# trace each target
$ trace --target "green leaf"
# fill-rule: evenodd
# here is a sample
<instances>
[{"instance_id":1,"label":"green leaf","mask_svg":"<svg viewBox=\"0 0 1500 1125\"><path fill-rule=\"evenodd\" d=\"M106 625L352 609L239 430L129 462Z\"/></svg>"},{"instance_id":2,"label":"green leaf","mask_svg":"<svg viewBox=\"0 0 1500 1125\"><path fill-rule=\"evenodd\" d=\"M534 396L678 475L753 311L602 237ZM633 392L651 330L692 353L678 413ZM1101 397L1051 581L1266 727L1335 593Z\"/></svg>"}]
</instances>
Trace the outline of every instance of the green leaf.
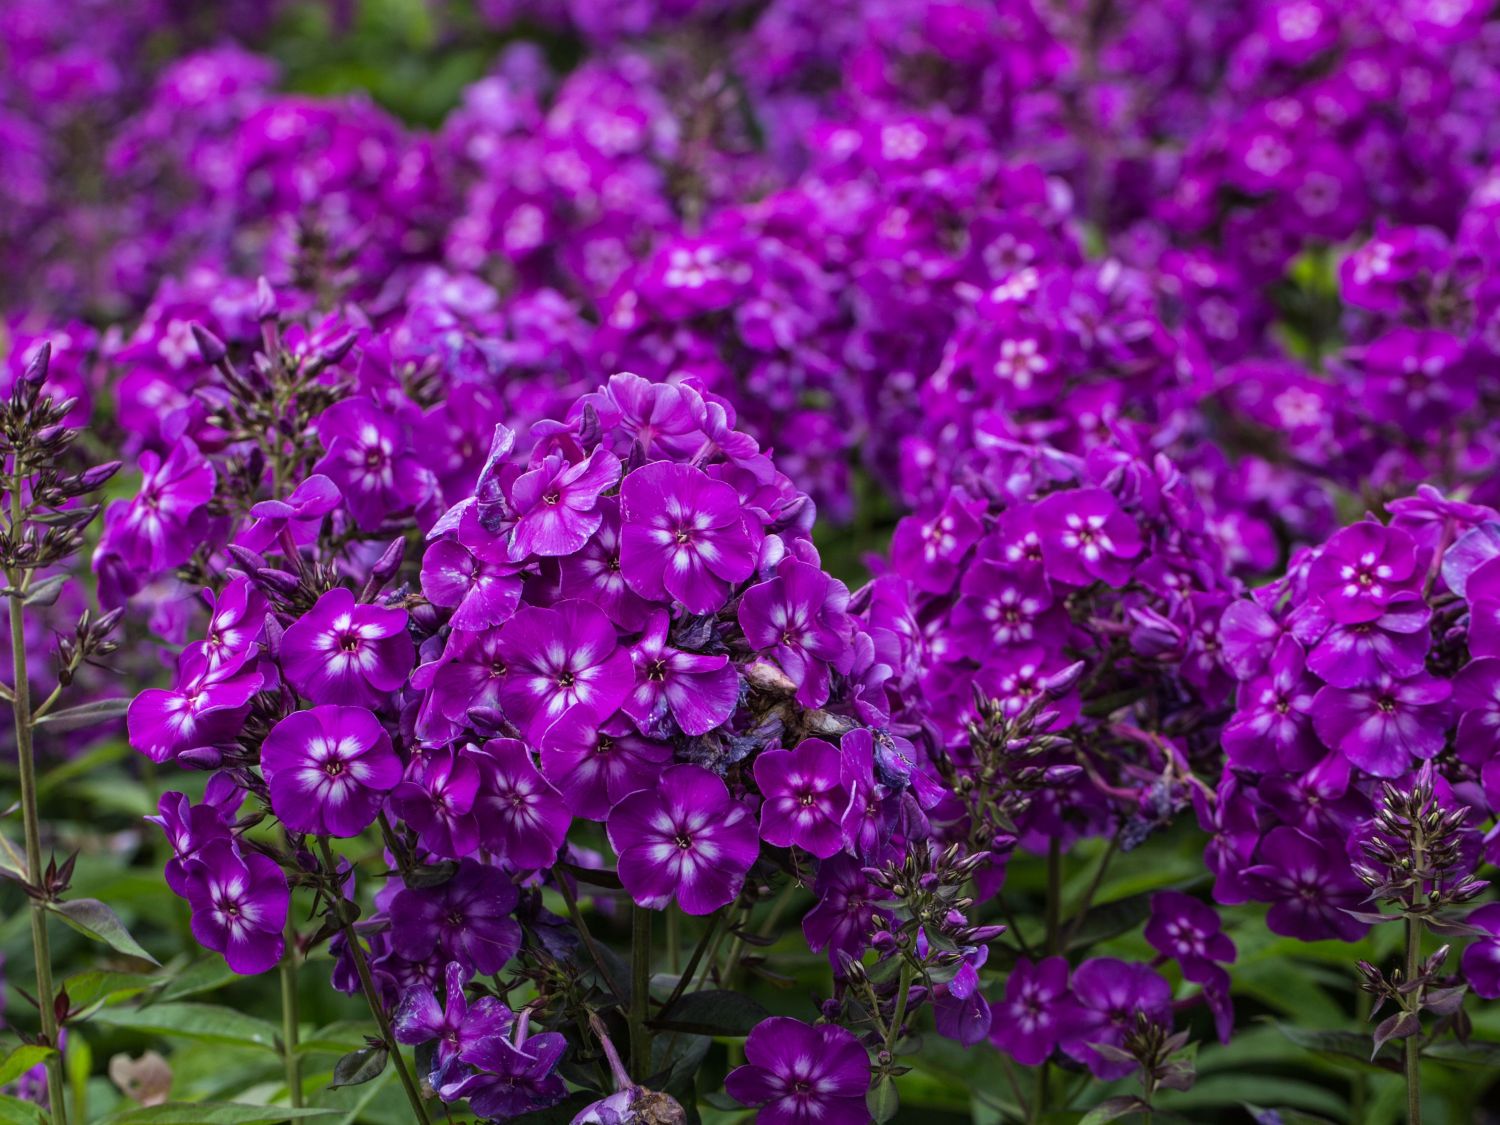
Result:
<instances>
[{"instance_id":1,"label":"green leaf","mask_svg":"<svg viewBox=\"0 0 1500 1125\"><path fill-rule=\"evenodd\" d=\"M218 955L198 961L184 968L162 986L158 999L165 1001L178 1000L186 997L213 991L240 978Z\"/></svg>"},{"instance_id":2,"label":"green leaf","mask_svg":"<svg viewBox=\"0 0 1500 1125\"><path fill-rule=\"evenodd\" d=\"M1423 1048L1422 1058L1436 1060L1459 1067L1475 1067L1493 1072L1500 1071L1500 1043L1470 1040L1467 1044L1446 1038Z\"/></svg>"},{"instance_id":3,"label":"green leaf","mask_svg":"<svg viewBox=\"0 0 1500 1125\"><path fill-rule=\"evenodd\" d=\"M41 1125L43 1118L40 1108L34 1104L12 1096L0 1094L0 1122L4 1125Z\"/></svg>"},{"instance_id":4,"label":"green leaf","mask_svg":"<svg viewBox=\"0 0 1500 1125\"><path fill-rule=\"evenodd\" d=\"M94 701L57 711L50 712L35 721L36 727L43 727L52 732L67 732L83 729L123 717L132 701L129 697L121 697Z\"/></svg>"},{"instance_id":5,"label":"green leaf","mask_svg":"<svg viewBox=\"0 0 1500 1125\"><path fill-rule=\"evenodd\" d=\"M867 1094L867 1110L877 1125L884 1125L895 1117L899 1109L899 1097L894 1080L888 1075L879 1080Z\"/></svg>"},{"instance_id":6,"label":"green leaf","mask_svg":"<svg viewBox=\"0 0 1500 1125\"><path fill-rule=\"evenodd\" d=\"M335 1065L331 1087L335 1088L359 1085L372 1081L384 1071L389 1061L389 1051L383 1046L362 1048L342 1056Z\"/></svg>"},{"instance_id":7,"label":"green leaf","mask_svg":"<svg viewBox=\"0 0 1500 1125\"><path fill-rule=\"evenodd\" d=\"M71 1008L75 1011L84 1011L98 1004L130 997L149 990L158 983L157 978L149 975L117 972L104 970L90 970L67 978L64 982Z\"/></svg>"},{"instance_id":8,"label":"green leaf","mask_svg":"<svg viewBox=\"0 0 1500 1125\"><path fill-rule=\"evenodd\" d=\"M1092 906L1081 924L1068 940L1069 951L1083 950L1138 927L1149 917L1151 892L1144 892L1121 899Z\"/></svg>"},{"instance_id":9,"label":"green leaf","mask_svg":"<svg viewBox=\"0 0 1500 1125\"><path fill-rule=\"evenodd\" d=\"M227 1007L189 1002L164 1002L137 1008L106 1008L94 1016L94 1023L168 1036L178 1036L202 1042L256 1047L277 1053L278 1028L269 1022Z\"/></svg>"},{"instance_id":10,"label":"green leaf","mask_svg":"<svg viewBox=\"0 0 1500 1125\"><path fill-rule=\"evenodd\" d=\"M1146 1108L1145 1104L1136 1096L1117 1096L1105 1100L1093 1108L1080 1120L1079 1125L1102 1125Z\"/></svg>"},{"instance_id":11,"label":"green leaf","mask_svg":"<svg viewBox=\"0 0 1500 1125\"><path fill-rule=\"evenodd\" d=\"M1254 1105L1248 1102L1243 1104L1244 1109L1258 1122L1265 1121L1277 1121L1282 1125L1333 1125L1330 1119L1317 1115L1281 1108L1271 1109Z\"/></svg>"},{"instance_id":12,"label":"green leaf","mask_svg":"<svg viewBox=\"0 0 1500 1125\"><path fill-rule=\"evenodd\" d=\"M26 860L23 853L17 849L4 835L0 833L0 873L24 883L28 881Z\"/></svg>"},{"instance_id":13,"label":"green leaf","mask_svg":"<svg viewBox=\"0 0 1500 1125\"><path fill-rule=\"evenodd\" d=\"M98 1121L95 1125L278 1125L287 1121L332 1116L335 1111L327 1109L243 1105L235 1103L206 1103L167 1103L159 1106L135 1108L114 1113Z\"/></svg>"},{"instance_id":14,"label":"green leaf","mask_svg":"<svg viewBox=\"0 0 1500 1125\"><path fill-rule=\"evenodd\" d=\"M22 1045L9 1052L0 1062L0 1088L8 1085L36 1066L44 1062L56 1052L51 1048L34 1045Z\"/></svg>"},{"instance_id":15,"label":"green leaf","mask_svg":"<svg viewBox=\"0 0 1500 1125\"><path fill-rule=\"evenodd\" d=\"M105 944L123 954L144 960L154 965L159 965L158 961L136 941L113 910L104 903L96 899L83 898L52 904L48 907L73 929Z\"/></svg>"},{"instance_id":16,"label":"green leaf","mask_svg":"<svg viewBox=\"0 0 1500 1125\"><path fill-rule=\"evenodd\" d=\"M706 990L682 995L675 1004L651 1022L653 1029L686 1032L703 1035L738 1037L748 1035L755 1026L769 1016L769 1012L756 1001L742 994L725 990Z\"/></svg>"},{"instance_id":17,"label":"green leaf","mask_svg":"<svg viewBox=\"0 0 1500 1125\"><path fill-rule=\"evenodd\" d=\"M1350 1031L1306 1029L1278 1022L1276 1026L1285 1037L1298 1046L1347 1069L1396 1071L1401 1068L1392 1050L1383 1050L1372 1062L1369 1051L1370 1039L1368 1035Z\"/></svg>"}]
</instances>

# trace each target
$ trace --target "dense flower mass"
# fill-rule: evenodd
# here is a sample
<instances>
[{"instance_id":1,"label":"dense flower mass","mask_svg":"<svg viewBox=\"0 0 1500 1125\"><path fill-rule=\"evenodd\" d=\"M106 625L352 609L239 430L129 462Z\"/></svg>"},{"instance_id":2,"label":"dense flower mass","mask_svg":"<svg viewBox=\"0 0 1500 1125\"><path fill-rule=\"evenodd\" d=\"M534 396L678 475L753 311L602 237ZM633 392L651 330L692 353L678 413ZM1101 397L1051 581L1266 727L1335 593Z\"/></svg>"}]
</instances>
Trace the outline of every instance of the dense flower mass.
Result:
<instances>
[{"instance_id":1,"label":"dense flower mass","mask_svg":"<svg viewBox=\"0 0 1500 1125\"><path fill-rule=\"evenodd\" d=\"M33 924L4 963L36 968L0 1016L21 1031L0 1045L10 1116L160 1120L247 1120L313 1107L361 1121L572 1119L576 1125L678 1125L714 1112L772 1125L855 1125L933 1113L1004 1121L1204 1119L1393 1121L1442 1100L1443 1120L1477 1119L1486 1091L1445 1073L1494 1061L1500 912L1486 878L1500 855L1500 249L1500 10L1482 0L426 0L341 5L13 0L0 19L0 563L10 616L3 779L0 866ZM122 1054L89 1081L96 1017L110 1032L258 1051L243 1083L173 1050L167 1076ZM280 1013L224 1011L200 998L229 979L229 975L280 974ZM112 947L109 972L52 970L58 921ZM120 909L80 893L119 885Z\"/></svg>"}]
</instances>

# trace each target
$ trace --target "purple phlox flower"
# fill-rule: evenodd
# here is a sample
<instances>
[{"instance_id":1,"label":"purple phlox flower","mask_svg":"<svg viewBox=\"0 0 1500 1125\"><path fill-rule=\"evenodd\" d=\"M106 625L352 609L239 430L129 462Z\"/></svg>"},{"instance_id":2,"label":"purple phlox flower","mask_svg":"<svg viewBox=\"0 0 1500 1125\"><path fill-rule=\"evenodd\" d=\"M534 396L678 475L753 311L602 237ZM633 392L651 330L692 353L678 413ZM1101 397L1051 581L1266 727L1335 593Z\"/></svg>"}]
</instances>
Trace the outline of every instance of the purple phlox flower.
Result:
<instances>
[{"instance_id":1,"label":"purple phlox flower","mask_svg":"<svg viewBox=\"0 0 1500 1125\"><path fill-rule=\"evenodd\" d=\"M598 505L602 493L616 484L621 474L621 461L607 449L598 448L586 459L572 464L560 453L551 453L511 483L510 500L517 519L510 532L508 547L510 559L521 560L529 556L556 557L575 553L599 528L604 517Z\"/></svg>"},{"instance_id":2,"label":"purple phlox flower","mask_svg":"<svg viewBox=\"0 0 1500 1125\"><path fill-rule=\"evenodd\" d=\"M1359 908L1367 896L1367 888L1353 873L1341 841L1326 842L1312 838L1289 826L1271 828L1257 850L1258 862L1243 873L1255 896L1272 904L1267 916L1267 926L1275 933L1309 942L1334 938L1347 941L1358 940L1369 928L1346 911Z\"/></svg>"},{"instance_id":3,"label":"purple phlox flower","mask_svg":"<svg viewBox=\"0 0 1500 1125\"><path fill-rule=\"evenodd\" d=\"M435 991L429 984L420 983L406 989L392 1017L392 1030L397 1041L409 1045L418 1045L437 1040L433 1069L434 1076L440 1075L461 1052L492 1036L504 1036L514 1024L515 1016L498 998L483 995L470 1003L463 990L473 972L457 962L447 964L444 975L444 999L440 1005Z\"/></svg>"},{"instance_id":4,"label":"purple phlox flower","mask_svg":"<svg viewBox=\"0 0 1500 1125\"><path fill-rule=\"evenodd\" d=\"M1484 931L1486 935L1473 940L1464 951L1461 962L1462 973L1475 995L1488 1000L1500 999L1500 903L1488 903L1472 911L1466 918L1467 923Z\"/></svg>"},{"instance_id":5,"label":"purple phlox flower","mask_svg":"<svg viewBox=\"0 0 1500 1125\"><path fill-rule=\"evenodd\" d=\"M853 628L846 611L849 600L848 588L816 567L789 556L781 561L774 578L749 588L741 598L737 617L748 642L758 651L768 653L797 686L796 700L806 707L822 707L829 699L832 671L848 673L852 654L849 638Z\"/></svg>"},{"instance_id":6,"label":"purple phlox flower","mask_svg":"<svg viewBox=\"0 0 1500 1125\"><path fill-rule=\"evenodd\" d=\"M994 648L1040 644L1058 647L1067 627L1065 610L1055 604L1052 591L1040 566L1016 567L983 557L967 570L960 585L961 593L949 621L956 652L969 659L984 661Z\"/></svg>"},{"instance_id":7,"label":"purple phlox flower","mask_svg":"<svg viewBox=\"0 0 1500 1125\"><path fill-rule=\"evenodd\" d=\"M1122 1078L1133 1070L1133 1063L1110 1060L1092 1048L1096 1043L1119 1047L1134 1028L1137 1014L1142 1013L1153 1022L1165 1026L1171 1023L1171 988L1165 979L1148 966L1109 958L1094 958L1081 963L1073 973L1072 988L1075 1004L1060 1038L1060 1047L1070 1057L1085 1064L1098 1079Z\"/></svg>"},{"instance_id":8,"label":"purple phlox flower","mask_svg":"<svg viewBox=\"0 0 1500 1125\"><path fill-rule=\"evenodd\" d=\"M210 607L210 616L203 645L209 671L242 666L254 653L256 643L263 633L267 603L265 597L242 575L235 575L217 595L205 588L203 595Z\"/></svg>"},{"instance_id":9,"label":"purple phlox flower","mask_svg":"<svg viewBox=\"0 0 1500 1125\"><path fill-rule=\"evenodd\" d=\"M557 718L574 707L583 707L601 721L611 715L627 697L634 679L629 654L618 646L616 630L602 611L588 602L567 599L549 608L523 606L500 630L500 649L510 673L500 685L500 702L505 713L534 740L539 739Z\"/></svg>"},{"instance_id":10,"label":"purple phlox flower","mask_svg":"<svg viewBox=\"0 0 1500 1125\"><path fill-rule=\"evenodd\" d=\"M115 554L144 579L187 561L197 546L208 519L207 506L215 491L216 472L192 442L184 439L175 443L165 462L152 450L140 454L141 486L134 499L111 504L96 559Z\"/></svg>"},{"instance_id":11,"label":"purple phlox flower","mask_svg":"<svg viewBox=\"0 0 1500 1125\"><path fill-rule=\"evenodd\" d=\"M575 707L561 716L541 737L540 762L543 775L557 788L573 815L596 821L606 820L611 809L628 795L652 787L673 755L670 745L644 737L622 716L600 723L588 707Z\"/></svg>"},{"instance_id":12,"label":"purple phlox flower","mask_svg":"<svg viewBox=\"0 0 1500 1125\"><path fill-rule=\"evenodd\" d=\"M686 387L670 383L656 383L628 371L611 376L604 390L598 396L587 396L582 403L596 405L607 429L617 434L624 449L637 442L651 456L681 456L693 454L702 443L705 417L703 400Z\"/></svg>"},{"instance_id":13,"label":"purple phlox flower","mask_svg":"<svg viewBox=\"0 0 1500 1125\"><path fill-rule=\"evenodd\" d=\"M1264 772L1305 769L1319 759L1324 751L1313 730L1311 715L1318 682L1306 675L1303 647L1293 638L1285 635L1279 642L1264 674L1247 680L1238 692L1238 709L1223 731L1222 742L1229 764L1235 768Z\"/></svg>"},{"instance_id":14,"label":"purple phlox flower","mask_svg":"<svg viewBox=\"0 0 1500 1125\"><path fill-rule=\"evenodd\" d=\"M389 515L417 506L435 487L435 481L410 449L403 423L383 411L369 398L351 398L335 404L322 413L316 424L317 436L326 452L313 470L328 477L338 487L360 530L375 531Z\"/></svg>"},{"instance_id":15,"label":"purple phlox flower","mask_svg":"<svg viewBox=\"0 0 1500 1125\"><path fill-rule=\"evenodd\" d=\"M445 961L456 961L475 974L497 973L519 949L522 931L511 915L518 901L518 892L506 872L465 857L452 878L435 887L404 887L395 897L389 910L393 951L412 960L430 959L439 954Z\"/></svg>"},{"instance_id":16,"label":"purple phlox flower","mask_svg":"<svg viewBox=\"0 0 1500 1125\"><path fill-rule=\"evenodd\" d=\"M466 1046L458 1055L459 1060L476 1071L463 1077L447 1079L438 1088L439 1097L447 1103L467 1098L472 1111L480 1117L504 1120L557 1104L567 1096L566 1086L555 1071L567 1046L565 1037L555 1031L529 1035L529 1011L521 1011L510 1035L489 1035Z\"/></svg>"},{"instance_id":17,"label":"purple phlox flower","mask_svg":"<svg viewBox=\"0 0 1500 1125\"><path fill-rule=\"evenodd\" d=\"M408 618L405 610L357 603L353 592L340 586L322 595L313 607L285 631L280 644L280 663L288 681L298 692L316 704L336 704L375 708L389 702L390 696L404 687L414 661L414 645L407 631Z\"/></svg>"},{"instance_id":18,"label":"purple phlox flower","mask_svg":"<svg viewBox=\"0 0 1500 1125\"><path fill-rule=\"evenodd\" d=\"M1055 1050L1064 1031L1075 1023L1075 1003L1069 988L1069 965L1061 956L1047 958L1035 963L1024 957L1020 958L1007 977L1004 999L993 1003L990 1037L995 1046L1023 1065L1036 1066L1047 1060Z\"/></svg>"},{"instance_id":19,"label":"purple phlox flower","mask_svg":"<svg viewBox=\"0 0 1500 1125\"><path fill-rule=\"evenodd\" d=\"M411 678L411 686L425 693L417 730L422 737L438 741L454 737L467 722L468 713L475 708L497 709L501 706L502 692L510 673L502 647L503 641L500 630L464 631L454 630L450 634L440 656L416 669Z\"/></svg>"},{"instance_id":20,"label":"purple phlox flower","mask_svg":"<svg viewBox=\"0 0 1500 1125\"><path fill-rule=\"evenodd\" d=\"M240 853L229 839L210 842L185 865L186 896L192 909L191 931L202 946L223 954L229 967L237 973L253 976L277 965L284 951L283 933L291 896L284 875L274 861L256 852Z\"/></svg>"},{"instance_id":21,"label":"purple phlox flower","mask_svg":"<svg viewBox=\"0 0 1500 1125\"><path fill-rule=\"evenodd\" d=\"M651 608L626 582L621 566L619 498L603 496L598 503L603 518L595 533L581 549L559 560L561 577L560 592L564 598L577 598L594 603L622 630L633 632L643 627Z\"/></svg>"},{"instance_id":22,"label":"purple phlox flower","mask_svg":"<svg viewBox=\"0 0 1500 1125\"><path fill-rule=\"evenodd\" d=\"M713 613L723 607L733 586L750 578L756 567L762 533L758 518L742 509L736 490L688 465L658 462L633 471L625 477L620 490L622 528L620 562L625 581L639 596L660 602L677 599L693 614Z\"/></svg>"},{"instance_id":23,"label":"purple phlox flower","mask_svg":"<svg viewBox=\"0 0 1500 1125\"><path fill-rule=\"evenodd\" d=\"M458 537L444 537L430 544L423 555L420 580L423 594L435 605L453 610L449 622L453 629L465 631L483 630L503 624L515 613L521 597L523 582L518 566L510 562L500 541L466 543L461 533Z\"/></svg>"},{"instance_id":24,"label":"purple phlox flower","mask_svg":"<svg viewBox=\"0 0 1500 1125\"><path fill-rule=\"evenodd\" d=\"M810 949L816 952L826 948L831 962L837 970L841 953L857 959L868 949L875 916L890 917L889 911L877 904L875 891L863 874L860 862L841 853L820 863L813 890L818 902L804 918L802 928Z\"/></svg>"},{"instance_id":25,"label":"purple phlox flower","mask_svg":"<svg viewBox=\"0 0 1500 1125\"><path fill-rule=\"evenodd\" d=\"M1344 624L1376 620L1382 616L1390 602L1400 594L1412 592L1421 575L1417 573L1415 544L1405 532L1368 520L1344 528L1331 538L1308 569L1307 592L1322 598L1333 620Z\"/></svg>"},{"instance_id":26,"label":"purple phlox flower","mask_svg":"<svg viewBox=\"0 0 1500 1125\"><path fill-rule=\"evenodd\" d=\"M1221 620L1219 634L1224 661L1236 678L1245 680L1262 673L1284 631L1282 626L1254 599L1244 598L1232 602L1225 610Z\"/></svg>"},{"instance_id":27,"label":"purple phlox flower","mask_svg":"<svg viewBox=\"0 0 1500 1125\"><path fill-rule=\"evenodd\" d=\"M389 800L392 811L417 834L421 846L435 856L455 860L471 854L479 846L480 832L474 809L481 782L480 768L471 747L450 746L421 750L413 754L404 779L391 793Z\"/></svg>"},{"instance_id":28,"label":"purple phlox flower","mask_svg":"<svg viewBox=\"0 0 1500 1125\"><path fill-rule=\"evenodd\" d=\"M876 779L874 733L865 728L855 728L841 738L840 782L850 797L840 820L843 841L850 853L867 862L878 862L889 843L900 813L900 795L889 790Z\"/></svg>"},{"instance_id":29,"label":"purple phlox flower","mask_svg":"<svg viewBox=\"0 0 1500 1125\"><path fill-rule=\"evenodd\" d=\"M841 782L839 749L821 739L807 737L792 750L778 749L764 751L754 759L753 774L764 798L760 813L760 837L778 847L796 846L823 860L839 852L844 844L840 819L850 799Z\"/></svg>"},{"instance_id":30,"label":"purple phlox flower","mask_svg":"<svg viewBox=\"0 0 1500 1125\"><path fill-rule=\"evenodd\" d=\"M253 521L241 532L236 541L238 545L255 552L263 552L277 544L285 544L288 535L292 545L298 548L304 547L315 541L321 521L340 506L343 497L330 477L314 474L298 484L286 498L263 501L252 506L249 513Z\"/></svg>"},{"instance_id":31,"label":"purple phlox flower","mask_svg":"<svg viewBox=\"0 0 1500 1125\"><path fill-rule=\"evenodd\" d=\"M1468 577L1464 595L1469 607L1468 642L1470 652L1473 657L1500 657L1500 557L1483 563Z\"/></svg>"},{"instance_id":32,"label":"purple phlox flower","mask_svg":"<svg viewBox=\"0 0 1500 1125\"><path fill-rule=\"evenodd\" d=\"M1352 689L1323 687L1314 698L1312 714L1315 730L1327 746L1340 750L1354 765L1378 777L1398 777L1409 769L1413 758L1430 759L1445 746L1449 711L1445 704L1451 693L1451 683L1423 672L1400 681L1384 673L1367 687Z\"/></svg>"},{"instance_id":33,"label":"purple phlox flower","mask_svg":"<svg viewBox=\"0 0 1500 1125\"><path fill-rule=\"evenodd\" d=\"M1351 688L1371 684L1384 673L1399 679L1422 671L1430 642L1429 626L1431 611L1418 594L1399 594L1388 601L1379 617L1372 620L1348 623L1332 622L1308 655L1307 664L1310 670L1334 686Z\"/></svg>"},{"instance_id":34,"label":"purple phlox flower","mask_svg":"<svg viewBox=\"0 0 1500 1125\"><path fill-rule=\"evenodd\" d=\"M1204 851L1205 866L1215 875L1214 900L1223 904L1243 903L1252 896L1244 875L1261 837L1261 807L1253 797L1254 790L1247 792L1241 779L1232 772L1226 772L1213 798L1196 787L1192 791L1195 816L1201 829L1211 835Z\"/></svg>"},{"instance_id":35,"label":"purple phlox flower","mask_svg":"<svg viewBox=\"0 0 1500 1125\"><path fill-rule=\"evenodd\" d=\"M1320 761L1311 766L1289 774L1268 776L1261 779L1258 788L1259 799L1274 813L1277 821L1299 829L1313 838L1333 838L1348 834L1369 812L1368 798L1356 787L1350 787L1356 770L1339 751L1330 751Z\"/></svg>"},{"instance_id":36,"label":"purple phlox flower","mask_svg":"<svg viewBox=\"0 0 1500 1125\"><path fill-rule=\"evenodd\" d=\"M1053 492L1035 505L1035 518L1047 575L1052 580L1078 586L1086 586L1097 580L1114 587L1123 586L1130 574L1130 563L1143 549L1140 530L1135 520L1122 511L1112 495L1100 487Z\"/></svg>"},{"instance_id":37,"label":"purple phlox flower","mask_svg":"<svg viewBox=\"0 0 1500 1125\"><path fill-rule=\"evenodd\" d=\"M1216 910L1210 905L1178 891L1160 891L1151 896L1151 914L1144 929L1146 941L1160 953L1178 961L1187 980L1202 984L1211 975L1216 963L1232 963L1236 957L1236 948L1232 940L1222 932L1222 923Z\"/></svg>"},{"instance_id":38,"label":"purple phlox flower","mask_svg":"<svg viewBox=\"0 0 1500 1125\"><path fill-rule=\"evenodd\" d=\"M909 516L899 522L891 541L891 560L895 570L921 590L932 593L945 593L951 588L969 551L980 538L984 529L979 517L984 508L983 502L970 499L960 489L949 493L940 509L927 517Z\"/></svg>"},{"instance_id":39,"label":"purple phlox flower","mask_svg":"<svg viewBox=\"0 0 1500 1125\"><path fill-rule=\"evenodd\" d=\"M1500 657L1487 657L1470 661L1453 679L1453 706L1459 717L1455 747L1460 758L1472 766L1482 766L1495 758L1500 750Z\"/></svg>"},{"instance_id":40,"label":"purple phlox flower","mask_svg":"<svg viewBox=\"0 0 1500 1125\"><path fill-rule=\"evenodd\" d=\"M622 883L638 906L661 909L675 897L685 914L705 915L732 901L740 891L745 876L760 852L755 820L747 806L732 797L723 781L707 770L695 765L678 765L664 771L655 787L627 796L609 814L606 833L619 859L618 868Z\"/></svg>"},{"instance_id":41,"label":"purple phlox flower","mask_svg":"<svg viewBox=\"0 0 1500 1125\"><path fill-rule=\"evenodd\" d=\"M726 654L703 654L684 651L669 645L670 616L664 609L653 612L641 637L629 652L635 671L635 688L620 707L645 734L670 734L669 716L686 735L701 735L723 724L733 715L739 699L739 675Z\"/></svg>"},{"instance_id":42,"label":"purple phlox flower","mask_svg":"<svg viewBox=\"0 0 1500 1125\"><path fill-rule=\"evenodd\" d=\"M179 897L186 898L188 893L187 865L202 848L215 841L232 841L230 820L243 795L228 773L216 773L210 781L204 802L194 806L187 795L169 791L160 798L158 814L144 818L161 827L174 853L174 858L165 865L165 877L169 886Z\"/></svg>"},{"instance_id":43,"label":"purple phlox flower","mask_svg":"<svg viewBox=\"0 0 1500 1125\"><path fill-rule=\"evenodd\" d=\"M159 764L185 751L222 745L240 732L252 698L262 688L263 676L253 668L226 665L210 670L206 651L201 646L190 646L179 658L176 685L171 689L149 689L136 696L127 709L127 731L132 746Z\"/></svg>"},{"instance_id":44,"label":"purple phlox flower","mask_svg":"<svg viewBox=\"0 0 1500 1125\"><path fill-rule=\"evenodd\" d=\"M571 815L563 798L540 774L526 745L513 739L490 739L474 754L483 778L473 812L481 830L481 845L509 869L519 871L548 867L554 862L571 823Z\"/></svg>"},{"instance_id":45,"label":"purple phlox flower","mask_svg":"<svg viewBox=\"0 0 1500 1125\"><path fill-rule=\"evenodd\" d=\"M933 996L935 1024L939 1034L971 1048L986 1039L990 1032L993 1018L991 1004L982 996L978 971L987 960L988 946L977 946L962 949L963 959L951 980L937 984Z\"/></svg>"},{"instance_id":46,"label":"purple phlox flower","mask_svg":"<svg viewBox=\"0 0 1500 1125\"><path fill-rule=\"evenodd\" d=\"M324 705L289 715L274 726L262 745L261 764L270 792L272 808L286 827L294 831L348 838L357 835L374 822L386 796L401 780L404 768L379 720L366 708Z\"/></svg>"},{"instance_id":47,"label":"purple phlox flower","mask_svg":"<svg viewBox=\"0 0 1500 1125\"><path fill-rule=\"evenodd\" d=\"M871 1069L866 1050L849 1030L833 1025L812 1026L789 1017L772 1017L756 1025L744 1044L746 1064L736 1068L726 1077L725 1090L743 1105L760 1107L756 1119L759 1125L862 1125L870 1119L866 1105Z\"/></svg>"}]
</instances>

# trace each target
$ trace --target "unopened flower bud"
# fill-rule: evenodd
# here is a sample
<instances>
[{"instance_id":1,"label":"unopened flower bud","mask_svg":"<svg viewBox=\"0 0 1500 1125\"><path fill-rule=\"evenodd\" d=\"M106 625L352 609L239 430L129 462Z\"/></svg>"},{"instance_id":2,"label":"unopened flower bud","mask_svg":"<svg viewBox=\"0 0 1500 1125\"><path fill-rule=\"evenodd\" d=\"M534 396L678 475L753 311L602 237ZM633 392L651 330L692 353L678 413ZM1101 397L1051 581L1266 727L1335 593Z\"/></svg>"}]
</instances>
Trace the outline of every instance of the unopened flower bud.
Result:
<instances>
[{"instance_id":1,"label":"unopened flower bud","mask_svg":"<svg viewBox=\"0 0 1500 1125\"><path fill-rule=\"evenodd\" d=\"M204 362L212 366L217 366L227 358L227 347L216 335L201 324L195 321L190 326L191 333Z\"/></svg>"}]
</instances>

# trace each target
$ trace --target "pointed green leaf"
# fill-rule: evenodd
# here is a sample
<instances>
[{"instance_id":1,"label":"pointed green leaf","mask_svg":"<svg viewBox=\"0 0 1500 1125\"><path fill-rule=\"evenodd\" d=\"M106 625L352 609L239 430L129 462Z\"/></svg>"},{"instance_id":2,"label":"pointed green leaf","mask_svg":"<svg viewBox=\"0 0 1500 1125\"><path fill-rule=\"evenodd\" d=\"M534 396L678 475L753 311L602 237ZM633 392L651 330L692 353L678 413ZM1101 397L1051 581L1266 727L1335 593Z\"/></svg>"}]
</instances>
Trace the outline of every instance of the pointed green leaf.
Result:
<instances>
[{"instance_id":1,"label":"pointed green leaf","mask_svg":"<svg viewBox=\"0 0 1500 1125\"><path fill-rule=\"evenodd\" d=\"M279 1030L269 1022L227 1007L191 1002L164 1002L137 1008L105 1008L94 1016L95 1023L169 1036L178 1036L203 1042L257 1047L276 1053Z\"/></svg>"},{"instance_id":2,"label":"pointed green leaf","mask_svg":"<svg viewBox=\"0 0 1500 1125\"><path fill-rule=\"evenodd\" d=\"M34 1045L23 1045L12 1050L0 1060L0 1088L8 1085L36 1066L44 1062L55 1053L51 1048Z\"/></svg>"},{"instance_id":3,"label":"pointed green leaf","mask_svg":"<svg viewBox=\"0 0 1500 1125\"><path fill-rule=\"evenodd\" d=\"M136 941L113 910L104 903L96 899L82 898L51 904L49 908L73 929L107 945L123 954L144 960L154 965L159 965L158 961Z\"/></svg>"}]
</instances>

